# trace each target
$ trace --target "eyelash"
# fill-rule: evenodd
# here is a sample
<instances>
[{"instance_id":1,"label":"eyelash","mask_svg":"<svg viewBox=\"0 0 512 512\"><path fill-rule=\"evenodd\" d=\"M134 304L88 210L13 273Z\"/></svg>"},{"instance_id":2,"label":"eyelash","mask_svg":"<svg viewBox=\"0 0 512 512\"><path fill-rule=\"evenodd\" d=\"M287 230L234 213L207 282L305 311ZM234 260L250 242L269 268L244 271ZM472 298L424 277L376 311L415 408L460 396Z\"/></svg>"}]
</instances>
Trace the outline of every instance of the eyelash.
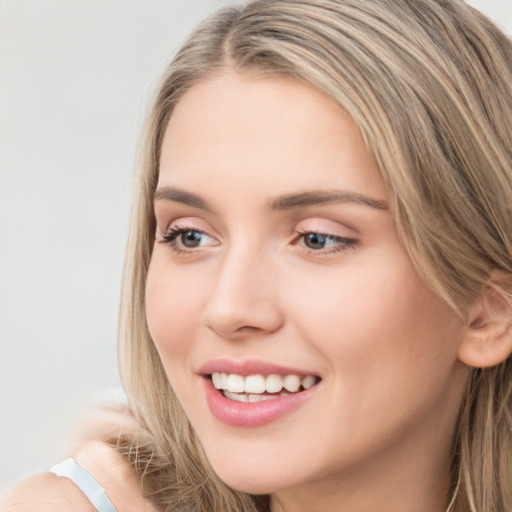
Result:
<instances>
[{"instance_id":1,"label":"eyelash","mask_svg":"<svg viewBox=\"0 0 512 512\"><path fill-rule=\"evenodd\" d=\"M295 241L295 245L300 245L307 253L319 256L335 254L348 251L356 247L359 243L357 239L348 238L319 232L309 231L297 231L298 236ZM206 232L191 227L181 226L170 227L168 233L160 233L161 238L160 243L169 245L173 252L183 255L192 254L196 248L183 249L179 247L177 239L185 233L189 232L196 233L210 237ZM305 245L304 240L307 235L316 235L327 239L336 241L339 245L326 250L322 248L318 249L313 249L309 248Z\"/></svg>"},{"instance_id":2,"label":"eyelash","mask_svg":"<svg viewBox=\"0 0 512 512\"><path fill-rule=\"evenodd\" d=\"M160 243L169 245L172 251L181 254L191 254L194 250L194 248L185 249L179 248L177 238L183 234L189 232L198 233L203 235L210 236L205 232L191 227L181 226L174 226L176 227L171 227L167 233L160 233L161 238Z\"/></svg>"},{"instance_id":3,"label":"eyelash","mask_svg":"<svg viewBox=\"0 0 512 512\"><path fill-rule=\"evenodd\" d=\"M308 253L316 255L329 255L346 252L358 246L358 239L349 238L315 231L297 231L298 235L296 243L297 246L302 240L302 246ZM336 241L339 244L329 249L319 249L315 250L305 246L304 240L307 235L315 235Z\"/></svg>"}]
</instances>

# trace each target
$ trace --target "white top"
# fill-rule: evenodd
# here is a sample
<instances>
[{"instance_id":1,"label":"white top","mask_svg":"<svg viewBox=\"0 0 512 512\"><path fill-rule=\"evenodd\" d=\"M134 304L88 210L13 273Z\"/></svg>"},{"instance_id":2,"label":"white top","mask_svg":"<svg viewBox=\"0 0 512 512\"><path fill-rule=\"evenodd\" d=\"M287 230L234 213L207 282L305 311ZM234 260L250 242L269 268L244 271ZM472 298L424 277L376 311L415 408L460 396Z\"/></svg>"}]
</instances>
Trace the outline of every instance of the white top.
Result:
<instances>
[{"instance_id":1,"label":"white top","mask_svg":"<svg viewBox=\"0 0 512 512\"><path fill-rule=\"evenodd\" d=\"M75 459L70 458L51 468L50 471L60 476L66 477L75 483L89 500L98 512L118 512L103 488L94 478L94 477L78 464Z\"/></svg>"}]
</instances>

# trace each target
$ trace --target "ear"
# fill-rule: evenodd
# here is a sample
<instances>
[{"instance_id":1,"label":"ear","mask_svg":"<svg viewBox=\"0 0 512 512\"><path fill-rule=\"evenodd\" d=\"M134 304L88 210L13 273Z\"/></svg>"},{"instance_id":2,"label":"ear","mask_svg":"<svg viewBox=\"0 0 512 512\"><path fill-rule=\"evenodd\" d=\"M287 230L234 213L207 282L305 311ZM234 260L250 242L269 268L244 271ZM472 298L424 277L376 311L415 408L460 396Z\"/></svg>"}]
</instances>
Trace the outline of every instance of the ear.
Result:
<instances>
[{"instance_id":1,"label":"ear","mask_svg":"<svg viewBox=\"0 0 512 512\"><path fill-rule=\"evenodd\" d=\"M468 313L466 328L459 349L458 356L459 360L468 366L482 368L495 366L507 359L512 352L512 299L510 294L511 286L510 278L500 273L493 273L487 284L483 287L482 292L478 300L470 309Z\"/></svg>"}]
</instances>

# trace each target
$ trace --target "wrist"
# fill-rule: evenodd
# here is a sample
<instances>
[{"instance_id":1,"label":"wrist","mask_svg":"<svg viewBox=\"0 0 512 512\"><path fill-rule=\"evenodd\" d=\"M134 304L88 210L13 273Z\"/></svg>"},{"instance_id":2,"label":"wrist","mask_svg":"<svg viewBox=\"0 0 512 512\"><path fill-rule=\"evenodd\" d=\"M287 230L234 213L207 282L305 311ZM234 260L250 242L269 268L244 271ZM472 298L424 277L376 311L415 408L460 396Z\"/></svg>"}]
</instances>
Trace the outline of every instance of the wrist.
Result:
<instances>
[{"instance_id":1,"label":"wrist","mask_svg":"<svg viewBox=\"0 0 512 512\"><path fill-rule=\"evenodd\" d=\"M141 480L130 465L117 450L100 441L89 441L83 447L79 449L74 458L79 465L86 471L91 474L104 490L117 510L129 512L156 512L153 506L143 497Z\"/></svg>"}]
</instances>

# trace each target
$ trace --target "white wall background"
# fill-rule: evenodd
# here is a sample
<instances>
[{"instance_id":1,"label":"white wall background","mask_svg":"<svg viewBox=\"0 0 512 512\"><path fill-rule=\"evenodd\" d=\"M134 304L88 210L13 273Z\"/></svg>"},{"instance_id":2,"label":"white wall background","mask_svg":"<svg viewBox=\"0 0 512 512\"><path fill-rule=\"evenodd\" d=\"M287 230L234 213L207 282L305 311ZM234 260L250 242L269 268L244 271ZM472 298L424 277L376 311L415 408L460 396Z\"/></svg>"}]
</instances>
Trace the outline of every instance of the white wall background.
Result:
<instances>
[{"instance_id":1,"label":"white wall background","mask_svg":"<svg viewBox=\"0 0 512 512\"><path fill-rule=\"evenodd\" d=\"M116 365L116 328L119 289L131 198L135 149L149 94L168 58L196 23L224 1L218 0L0 0L0 489L35 470L55 464L57 447L72 417L86 402L119 383ZM488 13L512 34L512 0L474 0L470 2Z\"/></svg>"}]
</instances>

